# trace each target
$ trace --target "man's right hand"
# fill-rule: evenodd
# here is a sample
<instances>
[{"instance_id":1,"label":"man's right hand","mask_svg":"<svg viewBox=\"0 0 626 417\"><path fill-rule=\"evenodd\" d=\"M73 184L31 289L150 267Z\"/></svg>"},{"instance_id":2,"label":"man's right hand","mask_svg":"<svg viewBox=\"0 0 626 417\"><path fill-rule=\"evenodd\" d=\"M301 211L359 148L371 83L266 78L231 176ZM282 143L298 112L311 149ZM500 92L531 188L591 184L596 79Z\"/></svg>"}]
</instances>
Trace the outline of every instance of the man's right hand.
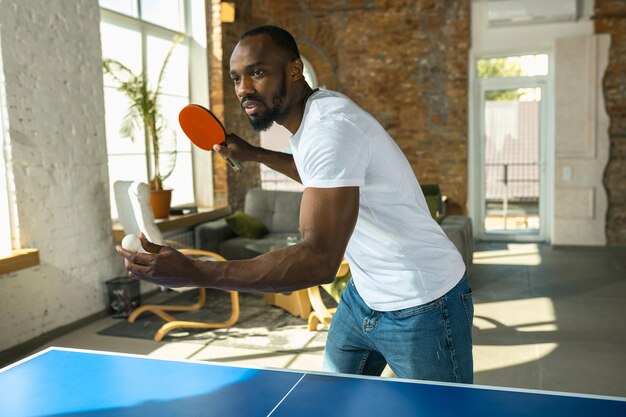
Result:
<instances>
[{"instance_id":1,"label":"man's right hand","mask_svg":"<svg viewBox=\"0 0 626 417\"><path fill-rule=\"evenodd\" d=\"M228 158L234 162L240 163L243 162L257 162L262 163L270 168L291 178L300 183L301 181L299 174L292 155L287 153L272 151L261 147L253 146L235 134L231 133L227 135L225 142L220 145L214 145L213 150L223 156Z\"/></svg>"},{"instance_id":2,"label":"man's right hand","mask_svg":"<svg viewBox=\"0 0 626 417\"><path fill-rule=\"evenodd\" d=\"M258 161L258 154L259 148L250 144L238 136L232 133L231 133L226 136L226 140L220 145L214 145L213 150L223 156L235 162L243 162Z\"/></svg>"}]
</instances>

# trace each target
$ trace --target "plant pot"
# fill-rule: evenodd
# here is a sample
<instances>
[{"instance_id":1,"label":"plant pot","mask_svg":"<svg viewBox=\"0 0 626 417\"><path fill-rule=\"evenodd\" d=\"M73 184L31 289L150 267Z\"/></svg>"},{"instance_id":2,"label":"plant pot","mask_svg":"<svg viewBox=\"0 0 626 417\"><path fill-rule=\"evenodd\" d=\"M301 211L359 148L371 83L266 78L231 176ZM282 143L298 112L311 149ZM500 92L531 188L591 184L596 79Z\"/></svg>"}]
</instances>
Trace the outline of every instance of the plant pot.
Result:
<instances>
[{"instance_id":1,"label":"plant pot","mask_svg":"<svg viewBox=\"0 0 626 417\"><path fill-rule=\"evenodd\" d=\"M171 188L166 190L151 190L150 199L150 203L154 213L155 219L165 219L169 217L172 192Z\"/></svg>"}]
</instances>

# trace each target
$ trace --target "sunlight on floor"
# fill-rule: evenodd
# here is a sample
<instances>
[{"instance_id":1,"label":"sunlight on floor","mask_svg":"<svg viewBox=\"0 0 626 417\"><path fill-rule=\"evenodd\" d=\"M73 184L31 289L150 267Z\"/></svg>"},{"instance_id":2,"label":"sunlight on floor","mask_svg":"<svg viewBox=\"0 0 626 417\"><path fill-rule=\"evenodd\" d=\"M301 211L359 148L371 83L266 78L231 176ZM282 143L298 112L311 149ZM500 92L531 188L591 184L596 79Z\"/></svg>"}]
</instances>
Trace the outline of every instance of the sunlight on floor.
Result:
<instances>
[{"instance_id":1,"label":"sunlight on floor","mask_svg":"<svg viewBox=\"0 0 626 417\"><path fill-rule=\"evenodd\" d=\"M555 309L552 299L545 297L535 297L531 298L519 298L507 300L475 303L474 327L480 332L483 343L474 346L475 372L498 370L535 362L553 353L559 347L558 343L535 340L535 338L543 338L553 332L558 331ZM539 245L530 243L528 244L508 244L505 249L478 251L474 255L474 264L494 265L535 266L541 264L542 260Z\"/></svg>"},{"instance_id":2,"label":"sunlight on floor","mask_svg":"<svg viewBox=\"0 0 626 417\"><path fill-rule=\"evenodd\" d=\"M497 250L478 251L474 253L473 260L473 264L515 265L520 265L533 266L541 264L541 257L539 247L537 244L508 244L507 249Z\"/></svg>"},{"instance_id":3,"label":"sunlight on floor","mask_svg":"<svg viewBox=\"0 0 626 417\"><path fill-rule=\"evenodd\" d=\"M558 347L558 343L542 343L535 344L508 346L497 345L493 346L480 345L474 347L474 372L483 372L512 367L517 365L521 365L536 361L551 354Z\"/></svg>"},{"instance_id":4,"label":"sunlight on floor","mask_svg":"<svg viewBox=\"0 0 626 417\"><path fill-rule=\"evenodd\" d=\"M517 299L513 300L477 303L475 306L475 316L474 325L481 330L484 330L496 328L513 332L520 331L530 331L527 329L539 326L553 325L550 330L555 330L554 324L556 319L553 302L550 298L544 297L537 297L535 298Z\"/></svg>"},{"instance_id":5,"label":"sunlight on floor","mask_svg":"<svg viewBox=\"0 0 626 417\"><path fill-rule=\"evenodd\" d=\"M530 342L534 336L548 335L558 330L553 302L550 298L544 297L531 298L481 303L475 305L474 327L480 332L483 340L494 340L494 344L484 343L474 346L475 372L506 368L536 361L551 354L559 345L558 343L538 343Z\"/></svg>"},{"instance_id":6,"label":"sunlight on floor","mask_svg":"<svg viewBox=\"0 0 626 417\"><path fill-rule=\"evenodd\" d=\"M205 346L200 344L192 343L177 342L175 343L166 343L160 346L148 354L148 356L164 359L168 359L177 360L190 358Z\"/></svg>"}]
</instances>

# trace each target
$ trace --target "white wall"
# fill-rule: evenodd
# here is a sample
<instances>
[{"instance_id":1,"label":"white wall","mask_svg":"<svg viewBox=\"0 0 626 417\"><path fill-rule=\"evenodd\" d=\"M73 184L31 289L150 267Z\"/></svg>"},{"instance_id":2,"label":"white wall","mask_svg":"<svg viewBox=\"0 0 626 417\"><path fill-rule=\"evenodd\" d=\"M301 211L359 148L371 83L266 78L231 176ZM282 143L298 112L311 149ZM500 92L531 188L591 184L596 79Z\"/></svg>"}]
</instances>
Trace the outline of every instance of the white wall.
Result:
<instances>
[{"instance_id":1,"label":"white wall","mask_svg":"<svg viewBox=\"0 0 626 417\"><path fill-rule=\"evenodd\" d=\"M603 222L593 220L593 226L562 233L565 223L561 223L561 230L555 230L559 221L558 217L567 213L555 214L555 196L561 195L562 177L562 166L557 163L555 155L568 153L561 147L568 146L566 142L555 143L555 105L562 97L556 97L555 80L559 75L559 63L555 61L555 47L560 39L578 38L582 49L586 47L586 40L593 35L593 0L581 0L581 14L578 21L519 25L514 25L503 27L487 27L487 0L473 0L471 6L472 18L472 44L470 56L470 122L469 189L468 209L475 218L481 204L476 186L479 180L474 169L477 160L476 107L474 98L478 90L473 67L478 57L500 55L513 55L523 53L549 53L551 69L547 94L548 106L547 146L548 152L546 156L547 170L546 174L548 199L544 222L549 225L548 238L551 242L559 244L603 244L604 226ZM595 165L590 172L586 172L584 166L579 164L573 180L566 183L567 187L575 187L578 178L585 178L585 184L601 182L601 175ZM586 118L590 116L576 111L581 108L571 108L569 114L563 111L558 114L561 120ZM585 65L577 68L570 68L567 77L584 77L589 67ZM609 148L596 150L602 156ZM602 212L596 211L593 216L602 216ZM601 141L598 146L604 146L605 142ZM591 240L590 233L595 237ZM596 196L602 196L600 191Z\"/></svg>"},{"instance_id":2,"label":"white wall","mask_svg":"<svg viewBox=\"0 0 626 417\"><path fill-rule=\"evenodd\" d=\"M555 39L560 38L589 35L593 34L593 23L590 18L593 13L593 6L594 0L582 0L581 16L577 21L569 22L561 22L519 25L513 25L505 27L487 27L487 0L473 0L471 7L471 51L473 56L479 56L487 54L509 53L522 51L551 50L554 45Z\"/></svg>"},{"instance_id":3,"label":"white wall","mask_svg":"<svg viewBox=\"0 0 626 417\"><path fill-rule=\"evenodd\" d=\"M104 281L122 274L123 264L113 249L108 192L108 183L99 26L98 0L0 0L0 48L6 84L5 103L9 119L4 134L11 147L10 159L13 169L19 233L22 247L37 247L40 251L40 266L0 276L0 351L103 310L107 301Z\"/></svg>"},{"instance_id":4,"label":"white wall","mask_svg":"<svg viewBox=\"0 0 626 417\"><path fill-rule=\"evenodd\" d=\"M554 244L572 245L606 245L606 216L608 208L607 194L603 184L603 175L609 159L609 118L605 108L602 81L608 62L610 35L604 34L595 36L575 37L558 40L555 49L556 74L555 85L555 190L554 229L553 240Z\"/></svg>"}]
</instances>

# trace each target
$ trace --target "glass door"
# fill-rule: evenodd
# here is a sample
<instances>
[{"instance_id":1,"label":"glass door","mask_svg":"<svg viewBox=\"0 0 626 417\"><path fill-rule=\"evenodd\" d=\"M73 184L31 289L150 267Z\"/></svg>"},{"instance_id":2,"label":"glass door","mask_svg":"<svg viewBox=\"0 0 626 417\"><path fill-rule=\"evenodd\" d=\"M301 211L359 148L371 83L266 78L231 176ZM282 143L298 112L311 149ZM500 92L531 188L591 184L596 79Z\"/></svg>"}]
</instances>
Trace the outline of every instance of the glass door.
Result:
<instances>
[{"instance_id":1,"label":"glass door","mask_svg":"<svg viewBox=\"0 0 626 417\"><path fill-rule=\"evenodd\" d=\"M513 87L510 82L502 83L510 85L501 87L484 85L481 93L482 133L483 167L482 184L482 228L484 237L499 238L510 240L543 240L542 226L542 157L541 145L542 139L543 85L525 82Z\"/></svg>"},{"instance_id":2,"label":"glass door","mask_svg":"<svg viewBox=\"0 0 626 417\"><path fill-rule=\"evenodd\" d=\"M540 148L541 126L541 87L531 87L500 90L485 90L483 94L483 109L484 120L483 125L484 173L483 177L484 203L484 214L483 225L485 234L516 235L539 235L541 228L540 203Z\"/></svg>"},{"instance_id":3,"label":"glass door","mask_svg":"<svg viewBox=\"0 0 626 417\"><path fill-rule=\"evenodd\" d=\"M472 197L470 203L477 239L489 241L531 241L536 242L549 240L548 212L552 204L548 202L547 160L548 148L547 85L549 81L549 56L543 52L537 54L484 57L477 59L474 69L475 79L472 108L472 145L470 153L470 189Z\"/></svg>"}]
</instances>

